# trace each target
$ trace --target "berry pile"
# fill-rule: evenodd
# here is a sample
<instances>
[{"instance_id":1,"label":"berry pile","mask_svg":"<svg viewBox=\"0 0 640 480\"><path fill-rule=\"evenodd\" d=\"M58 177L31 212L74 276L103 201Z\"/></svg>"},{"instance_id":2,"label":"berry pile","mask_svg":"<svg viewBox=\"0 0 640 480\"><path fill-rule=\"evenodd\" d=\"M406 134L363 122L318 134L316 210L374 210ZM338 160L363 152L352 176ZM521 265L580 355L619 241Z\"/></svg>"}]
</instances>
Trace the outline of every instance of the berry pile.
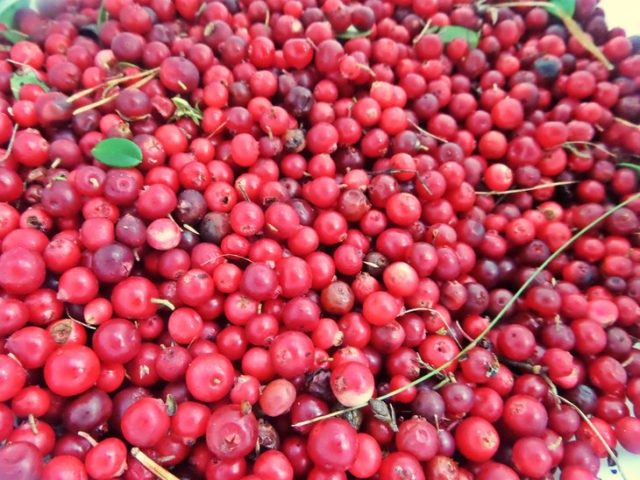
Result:
<instances>
[{"instance_id":1,"label":"berry pile","mask_svg":"<svg viewBox=\"0 0 640 480\"><path fill-rule=\"evenodd\" d=\"M439 480L596 479L603 458L616 466L621 449L640 455L640 200L638 189L640 123L640 39L607 27L597 0L516 1L410 0L36 0L30 10L22 0L2 1L0 10L0 208L0 477L7 480L47 479L376 480Z\"/></svg>"}]
</instances>

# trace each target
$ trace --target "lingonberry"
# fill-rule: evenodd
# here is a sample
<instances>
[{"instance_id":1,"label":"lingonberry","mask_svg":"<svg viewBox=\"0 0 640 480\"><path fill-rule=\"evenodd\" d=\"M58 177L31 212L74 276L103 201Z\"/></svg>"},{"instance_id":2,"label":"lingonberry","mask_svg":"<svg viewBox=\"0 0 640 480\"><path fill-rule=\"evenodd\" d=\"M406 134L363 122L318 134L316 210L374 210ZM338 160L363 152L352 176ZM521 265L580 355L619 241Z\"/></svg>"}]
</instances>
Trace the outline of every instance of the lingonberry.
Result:
<instances>
[{"instance_id":1,"label":"lingonberry","mask_svg":"<svg viewBox=\"0 0 640 480\"><path fill-rule=\"evenodd\" d=\"M242 410L241 406L235 405L225 405L218 408L209 418L206 430L206 442L209 449L217 458L224 459L236 459L247 455L255 446L258 436L258 422L253 413Z\"/></svg>"},{"instance_id":2,"label":"lingonberry","mask_svg":"<svg viewBox=\"0 0 640 480\"><path fill-rule=\"evenodd\" d=\"M66 405L63 414L64 425L69 432L92 432L106 424L112 412L112 402L108 394L96 388L92 388Z\"/></svg>"},{"instance_id":3,"label":"lingonberry","mask_svg":"<svg viewBox=\"0 0 640 480\"><path fill-rule=\"evenodd\" d=\"M85 458L85 466L88 472L92 477L104 479L114 475L121 475L126 468L127 462L127 451L125 443L117 438L112 437L99 442L88 451Z\"/></svg>"},{"instance_id":4,"label":"lingonberry","mask_svg":"<svg viewBox=\"0 0 640 480\"><path fill-rule=\"evenodd\" d=\"M491 458L496 452L500 445L500 439L496 430L488 421L482 418L473 416L465 418L456 428L455 435L457 448L464 457L472 461L483 462Z\"/></svg>"},{"instance_id":5,"label":"lingonberry","mask_svg":"<svg viewBox=\"0 0 640 480\"><path fill-rule=\"evenodd\" d=\"M121 428L124 436L127 441L132 444L139 447L149 447L154 445L168 433L170 426L170 419L165 406L161 400L149 397L138 399L124 412L121 422Z\"/></svg>"},{"instance_id":6,"label":"lingonberry","mask_svg":"<svg viewBox=\"0 0 640 480\"><path fill-rule=\"evenodd\" d=\"M7 444L0 451L0 466L7 478L23 478L26 476L33 478L42 478L44 471L43 455L37 446L32 443L24 441L18 441L18 442Z\"/></svg>"},{"instance_id":7,"label":"lingonberry","mask_svg":"<svg viewBox=\"0 0 640 480\"><path fill-rule=\"evenodd\" d=\"M505 402L503 419L505 423L514 434L519 436L538 435L542 433L547 426L548 418L547 412L543 405L536 399L528 395L519 394L511 397Z\"/></svg>"},{"instance_id":8,"label":"lingonberry","mask_svg":"<svg viewBox=\"0 0 640 480\"><path fill-rule=\"evenodd\" d=\"M186 383L190 393L197 399L204 401L215 401L225 397L231 388L233 380L233 368L230 361L225 357L216 353L212 353L207 355L202 355L194 359L189 366L186 372Z\"/></svg>"},{"instance_id":9,"label":"lingonberry","mask_svg":"<svg viewBox=\"0 0 640 480\"><path fill-rule=\"evenodd\" d=\"M0 67L0 87L18 98L0 101L0 320L6 379L3 398L13 406L0 439L21 440L0 448L2 471L17 477L58 476L63 469L94 478L128 477L151 476L120 440L149 441L126 414L141 396L157 403L146 411L161 420L148 428L158 442L144 447L146 455L180 475L217 478L446 478L546 477L557 466L564 479L595 478L604 448L573 408L556 402L540 371L586 414L611 448L615 437L633 453L640 356L633 344L639 310L636 172L612 161L640 151L640 136L628 123L637 122L638 42L607 26L592 0L577 2L575 21L601 47L613 70L596 60L540 7L519 11L503 8L491 25L469 7L447 0L348 3L332 0L318 6L297 1L212 2L152 0L141 5L121 0L105 0L106 19L92 38L75 8L60 1L38 3L39 12L20 8L13 25L30 39L14 43ZM315 419L329 413L332 401L354 409L387 392L389 408L399 406L398 432L367 409L348 418L362 430ZM142 151L142 163L125 169L104 164L91 153L105 136L132 140ZM477 43L422 30L422 18L443 29L450 24L483 33ZM425 365L456 379L436 390L434 379L411 385ZM88 440L66 433L81 429L103 439L107 422L112 435L90 450ZM40 81L16 85L20 64ZM96 2L84 3L81 17L96 17ZM40 419L13 427L13 414ZM257 444L268 451L245 460ZM150 397L152 392L167 399L167 409Z\"/></svg>"},{"instance_id":10,"label":"lingonberry","mask_svg":"<svg viewBox=\"0 0 640 480\"><path fill-rule=\"evenodd\" d=\"M92 340L93 349L96 353L102 362L111 363L119 363L124 364L131 360L138 353L142 340L140 333L133 323L124 319L112 318L100 324L94 333Z\"/></svg>"},{"instance_id":11,"label":"lingonberry","mask_svg":"<svg viewBox=\"0 0 640 480\"><path fill-rule=\"evenodd\" d=\"M524 475L536 477L544 476L552 467L552 458L543 439L535 437L524 437L517 440L513 446L512 460L517 471Z\"/></svg>"},{"instance_id":12,"label":"lingonberry","mask_svg":"<svg viewBox=\"0 0 640 480\"><path fill-rule=\"evenodd\" d=\"M18 247L8 250L4 250L0 257L0 269L3 273L0 285L7 293L18 295L32 293L40 287L45 279L45 262L40 254L22 247Z\"/></svg>"},{"instance_id":13,"label":"lingonberry","mask_svg":"<svg viewBox=\"0 0 640 480\"><path fill-rule=\"evenodd\" d=\"M100 364L98 356L89 348L83 345L77 345L69 344L61 347L56 350L48 357L44 366L44 379L47 385L52 392L62 396L73 396L84 392L94 385L98 379L100 374Z\"/></svg>"}]
</instances>

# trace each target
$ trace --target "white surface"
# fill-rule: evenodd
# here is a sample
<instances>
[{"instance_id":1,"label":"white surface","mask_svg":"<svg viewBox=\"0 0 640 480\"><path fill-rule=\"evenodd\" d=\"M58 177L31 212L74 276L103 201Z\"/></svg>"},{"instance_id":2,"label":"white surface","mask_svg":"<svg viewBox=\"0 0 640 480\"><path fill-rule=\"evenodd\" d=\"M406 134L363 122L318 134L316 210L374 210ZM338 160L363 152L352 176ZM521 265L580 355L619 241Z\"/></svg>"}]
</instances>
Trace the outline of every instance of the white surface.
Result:
<instances>
[{"instance_id":1,"label":"white surface","mask_svg":"<svg viewBox=\"0 0 640 480\"><path fill-rule=\"evenodd\" d=\"M628 36L635 35L640 35L640 1L636 0L600 0L600 7L604 10L607 23L610 27L615 26L624 28Z\"/></svg>"}]
</instances>

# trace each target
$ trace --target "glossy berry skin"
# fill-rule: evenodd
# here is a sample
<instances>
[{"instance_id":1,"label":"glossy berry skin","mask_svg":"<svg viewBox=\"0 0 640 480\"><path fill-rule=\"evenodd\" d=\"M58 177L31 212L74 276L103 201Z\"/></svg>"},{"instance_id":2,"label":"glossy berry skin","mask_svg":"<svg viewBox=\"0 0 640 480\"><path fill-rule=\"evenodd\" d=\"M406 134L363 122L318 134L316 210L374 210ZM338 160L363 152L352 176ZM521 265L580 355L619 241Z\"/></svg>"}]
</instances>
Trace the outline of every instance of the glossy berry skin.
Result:
<instances>
[{"instance_id":1,"label":"glossy berry skin","mask_svg":"<svg viewBox=\"0 0 640 480\"><path fill-rule=\"evenodd\" d=\"M269 352L273 367L278 374L285 378L293 378L306 372L311 370L313 363L313 344L310 338L301 332L289 331L282 333L276 337L270 345Z\"/></svg>"},{"instance_id":2,"label":"glossy berry skin","mask_svg":"<svg viewBox=\"0 0 640 480\"><path fill-rule=\"evenodd\" d=\"M157 306L153 303L153 299L159 297L159 293L157 288L153 283L146 279L141 277L131 277L117 284L112 291L111 300L115 314L121 317L135 319L141 319L152 316L157 311Z\"/></svg>"},{"instance_id":3,"label":"glossy berry skin","mask_svg":"<svg viewBox=\"0 0 640 480\"><path fill-rule=\"evenodd\" d=\"M0 450L0 467L2 468L3 474L7 479L16 480L24 478L41 478L43 473L43 456L36 446L28 442L15 442L17 443L7 444Z\"/></svg>"},{"instance_id":4,"label":"glossy berry skin","mask_svg":"<svg viewBox=\"0 0 640 480\"><path fill-rule=\"evenodd\" d=\"M13 358L6 355L0 355L0 372L2 376L2 387L0 390L0 396L5 402L11 399L21 390L26 380L26 374L23 367Z\"/></svg>"},{"instance_id":5,"label":"glossy berry skin","mask_svg":"<svg viewBox=\"0 0 640 480\"><path fill-rule=\"evenodd\" d=\"M99 443L88 452L85 458L85 463L88 474L97 479L104 479L119 475L123 472L126 467L126 444L117 438L108 438Z\"/></svg>"},{"instance_id":6,"label":"glossy berry skin","mask_svg":"<svg viewBox=\"0 0 640 480\"><path fill-rule=\"evenodd\" d=\"M147 398L142 398L136 402L127 409L122 417L121 424L121 429L125 438L130 444L140 447L150 447L156 444L168 433L170 426L170 419L165 406L161 400L149 397Z\"/></svg>"},{"instance_id":7,"label":"glossy berry skin","mask_svg":"<svg viewBox=\"0 0 640 480\"><path fill-rule=\"evenodd\" d=\"M492 457L496 452L500 444L500 439L496 430L488 421L479 417L467 417L458 426L455 431L456 445L458 449L464 457L472 461L481 462L486 461Z\"/></svg>"},{"instance_id":8,"label":"glossy berry skin","mask_svg":"<svg viewBox=\"0 0 640 480\"><path fill-rule=\"evenodd\" d=\"M640 450L638 443L638 438L637 433L640 428L640 423L636 417L625 417L620 419L615 423L616 437L623 447L630 452L637 454Z\"/></svg>"},{"instance_id":9,"label":"glossy berry skin","mask_svg":"<svg viewBox=\"0 0 640 480\"><path fill-rule=\"evenodd\" d=\"M209 402L221 400L230 390L234 379L233 367L230 361L225 357L217 353L209 353L209 354L197 356L190 364L186 372L186 384L189 391L195 398L201 401Z\"/></svg>"},{"instance_id":10,"label":"glossy berry skin","mask_svg":"<svg viewBox=\"0 0 640 480\"><path fill-rule=\"evenodd\" d=\"M45 264L42 258L38 253L30 251L21 247L20 247L3 252L0 256L0 269L3 273L2 278L0 280L0 285L7 293L19 295L32 293L40 287L44 281L45 277Z\"/></svg>"},{"instance_id":11,"label":"glossy berry skin","mask_svg":"<svg viewBox=\"0 0 640 480\"><path fill-rule=\"evenodd\" d=\"M357 444L358 440L357 433L349 423L342 419L332 418L317 423L311 430L307 443L308 452L315 465L330 470L335 470L342 471L346 470L351 466L357 455Z\"/></svg>"},{"instance_id":12,"label":"glossy berry skin","mask_svg":"<svg viewBox=\"0 0 640 480\"><path fill-rule=\"evenodd\" d=\"M331 373L331 388L338 401L347 407L354 407L365 403L369 401L373 394L375 386L375 381L370 369L361 363L357 362L346 362L333 369Z\"/></svg>"},{"instance_id":13,"label":"glossy berry skin","mask_svg":"<svg viewBox=\"0 0 640 480\"><path fill-rule=\"evenodd\" d=\"M239 405L225 405L217 408L211 415L207 426L206 437L206 442L209 449L217 458L226 459L233 459L240 458L246 455L255 448L255 444L258 437L258 423L253 413L244 413Z\"/></svg>"},{"instance_id":14,"label":"glossy berry skin","mask_svg":"<svg viewBox=\"0 0 640 480\"><path fill-rule=\"evenodd\" d=\"M640 455L640 326L640 185L636 163L640 148L640 39L608 24L599 0L554 2L571 10L572 22L561 22L552 7L503 5L494 13L468 0L139 0L40 0L32 2L2 2L0 58L0 478L53 480L169 477L214 480L432 480L596 479L609 448ZM103 139L115 147L100 153Z\"/></svg>"},{"instance_id":15,"label":"glossy berry skin","mask_svg":"<svg viewBox=\"0 0 640 480\"><path fill-rule=\"evenodd\" d=\"M45 364L44 369L44 378L47 385L52 392L62 396L73 396L84 392L96 383L100 374L100 362L98 356L89 348L83 345L71 345L60 346L55 352L50 355Z\"/></svg>"}]
</instances>

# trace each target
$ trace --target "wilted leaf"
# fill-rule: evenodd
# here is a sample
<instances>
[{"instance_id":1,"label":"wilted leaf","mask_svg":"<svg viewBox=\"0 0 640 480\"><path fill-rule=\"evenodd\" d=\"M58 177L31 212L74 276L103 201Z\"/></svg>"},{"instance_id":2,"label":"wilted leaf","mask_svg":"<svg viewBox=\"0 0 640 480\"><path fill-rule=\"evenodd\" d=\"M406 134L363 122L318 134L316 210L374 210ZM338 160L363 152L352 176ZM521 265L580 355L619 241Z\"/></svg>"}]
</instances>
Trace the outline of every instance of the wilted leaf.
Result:
<instances>
[{"instance_id":1,"label":"wilted leaf","mask_svg":"<svg viewBox=\"0 0 640 480\"><path fill-rule=\"evenodd\" d=\"M584 32L578 23L570 16L560 9L556 9L556 15L561 18L565 26L572 36L574 36L578 42L596 58L604 64L608 70L612 70L614 66L596 45L588 34Z\"/></svg>"},{"instance_id":2,"label":"wilted leaf","mask_svg":"<svg viewBox=\"0 0 640 480\"><path fill-rule=\"evenodd\" d=\"M93 149L91 153L98 161L106 165L119 168L127 168L134 167L141 163L142 159L142 151L133 141L123 138L108 138L99 142Z\"/></svg>"},{"instance_id":3,"label":"wilted leaf","mask_svg":"<svg viewBox=\"0 0 640 480\"><path fill-rule=\"evenodd\" d=\"M347 410L341 417L349 422L354 428L354 429L359 430L361 426L363 419L362 411L359 408L354 410Z\"/></svg>"},{"instance_id":4,"label":"wilted leaf","mask_svg":"<svg viewBox=\"0 0 640 480\"><path fill-rule=\"evenodd\" d=\"M168 394L166 398L165 405L166 410L169 416L174 416L177 410L177 404L175 399L173 395L172 394Z\"/></svg>"},{"instance_id":5,"label":"wilted leaf","mask_svg":"<svg viewBox=\"0 0 640 480\"><path fill-rule=\"evenodd\" d=\"M18 100L21 87L28 84L35 84L41 86L44 91L50 91L49 87L43 82L39 79L35 71L31 69L29 69L23 72L19 71L14 73L11 77L10 81L10 85L13 95Z\"/></svg>"},{"instance_id":6,"label":"wilted leaf","mask_svg":"<svg viewBox=\"0 0 640 480\"><path fill-rule=\"evenodd\" d=\"M369 400L369 405L375 418L383 422L387 423L391 427L394 432L399 430L396 423L395 412L391 406L385 402L374 398Z\"/></svg>"}]
</instances>

